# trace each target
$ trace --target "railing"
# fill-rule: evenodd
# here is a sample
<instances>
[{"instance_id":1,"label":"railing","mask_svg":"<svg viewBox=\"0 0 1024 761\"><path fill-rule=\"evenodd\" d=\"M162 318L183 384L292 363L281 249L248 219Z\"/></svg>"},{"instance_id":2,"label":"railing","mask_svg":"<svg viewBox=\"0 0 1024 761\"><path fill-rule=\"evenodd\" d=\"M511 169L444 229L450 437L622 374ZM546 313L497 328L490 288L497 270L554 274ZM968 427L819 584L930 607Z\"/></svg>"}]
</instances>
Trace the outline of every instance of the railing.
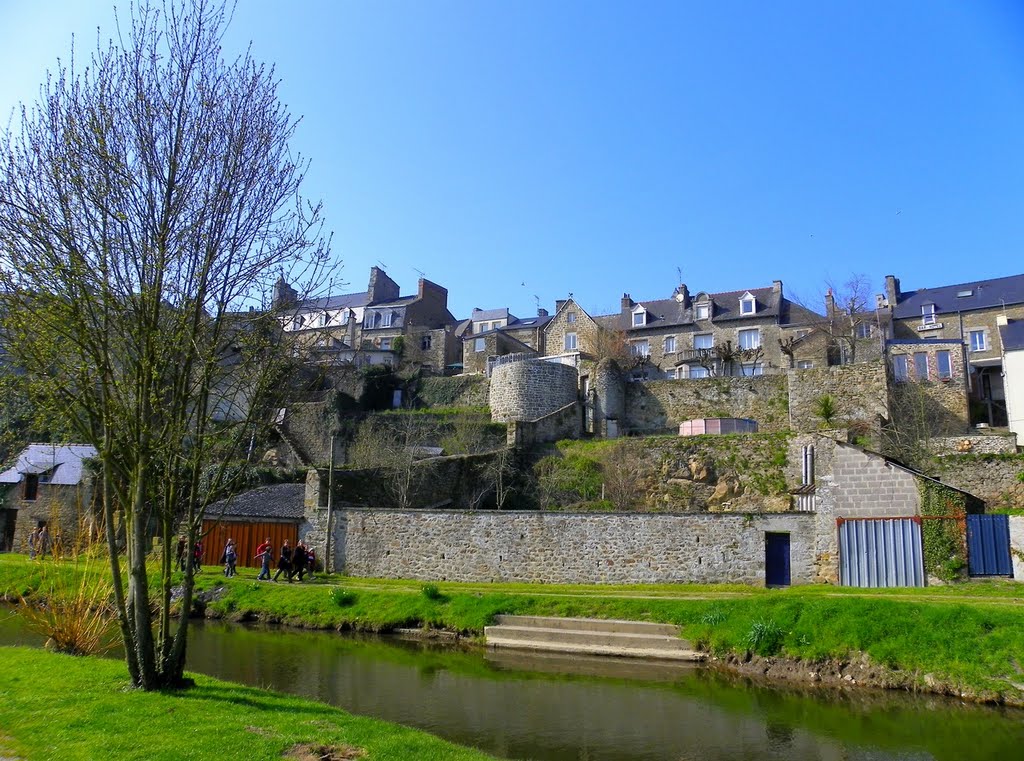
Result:
<instances>
[{"instance_id":1,"label":"railing","mask_svg":"<svg viewBox=\"0 0 1024 761\"><path fill-rule=\"evenodd\" d=\"M486 376L490 377L495 367L538 358L535 354L520 352L503 355L493 356L488 356L486 363Z\"/></svg>"}]
</instances>

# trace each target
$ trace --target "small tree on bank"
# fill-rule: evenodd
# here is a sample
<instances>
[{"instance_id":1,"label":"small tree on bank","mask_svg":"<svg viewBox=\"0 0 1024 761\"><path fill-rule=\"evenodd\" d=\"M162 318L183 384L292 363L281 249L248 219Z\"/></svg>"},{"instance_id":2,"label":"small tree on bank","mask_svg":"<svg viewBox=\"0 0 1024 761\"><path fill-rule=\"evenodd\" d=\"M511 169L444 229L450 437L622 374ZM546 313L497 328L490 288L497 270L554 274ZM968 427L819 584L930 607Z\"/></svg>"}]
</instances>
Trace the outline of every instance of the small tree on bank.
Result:
<instances>
[{"instance_id":1,"label":"small tree on bank","mask_svg":"<svg viewBox=\"0 0 1024 761\"><path fill-rule=\"evenodd\" d=\"M37 381L80 439L98 448L103 517L121 633L133 684L148 690L182 684L189 616L171 622L172 552L161 553L158 588L151 595L146 553L154 532L169 549L184 523L190 547L200 536L205 505L237 470L226 464L247 455L281 383L282 350L276 318L261 308L281 270L293 280L313 275L326 256L318 207L305 206L298 194L306 165L287 148L297 123L278 100L274 72L245 54L226 63L220 47L229 17L223 4L200 0L153 4L142 0L116 42L98 46L87 68L63 67L44 84L37 107L21 110L20 129L4 134L0 158L0 308L4 345L15 363ZM181 610L191 607L193 568L189 552ZM127 588L122 583L122 562L127 568Z\"/></svg>"}]
</instances>

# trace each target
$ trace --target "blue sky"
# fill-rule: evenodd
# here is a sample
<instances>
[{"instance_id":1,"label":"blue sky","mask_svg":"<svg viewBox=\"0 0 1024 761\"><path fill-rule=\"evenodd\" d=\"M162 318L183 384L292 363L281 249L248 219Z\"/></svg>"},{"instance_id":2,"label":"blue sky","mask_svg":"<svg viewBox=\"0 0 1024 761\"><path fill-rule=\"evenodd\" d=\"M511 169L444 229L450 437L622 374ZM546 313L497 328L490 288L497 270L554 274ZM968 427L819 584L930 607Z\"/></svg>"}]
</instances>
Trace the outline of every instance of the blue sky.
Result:
<instances>
[{"instance_id":1,"label":"blue sky","mask_svg":"<svg viewBox=\"0 0 1024 761\"><path fill-rule=\"evenodd\" d=\"M668 298L681 277L692 292L740 290L784 280L786 293L818 306L827 279L839 283L864 272L878 291L885 273L898 275L905 290L1024 273L1024 4L1007 0L901 2L569 2L564 0L309 2L240 1L228 41L238 49L251 39L255 56L277 65L283 101L303 120L293 146L313 161L304 192L323 201L348 290L364 289L370 266L381 262L406 293L413 291L420 271L449 289L449 306L459 318L474 308L507 306L523 317L571 292L590 313L614 312L624 291L637 300ZM18 101L34 101L46 71L69 52L72 33L82 53L91 50L99 25L105 37L113 31L110 0L0 1L0 115L4 120Z\"/></svg>"}]
</instances>

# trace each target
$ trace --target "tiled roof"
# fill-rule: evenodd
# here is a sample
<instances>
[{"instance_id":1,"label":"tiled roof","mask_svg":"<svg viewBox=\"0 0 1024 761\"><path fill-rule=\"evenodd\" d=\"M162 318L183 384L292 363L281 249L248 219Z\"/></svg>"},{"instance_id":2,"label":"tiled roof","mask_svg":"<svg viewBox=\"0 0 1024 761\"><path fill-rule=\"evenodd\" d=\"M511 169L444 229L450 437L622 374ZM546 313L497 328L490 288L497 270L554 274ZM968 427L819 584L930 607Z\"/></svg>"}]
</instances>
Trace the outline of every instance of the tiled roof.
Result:
<instances>
[{"instance_id":1,"label":"tiled roof","mask_svg":"<svg viewBox=\"0 0 1024 761\"><path fill-rule=\"evenodd\" d=\"M215 519L219 517L246 518L267 518L285 520L300 520L304 514L305 484L279 484L261 487L236 495L229 499L213 503L206 508L204 515L207 519Z\"/></svg>"},{"instance_id":2,"label":"tiled roof","mask_svg":"<svg viewBox=\"0 0 1024 761\"><path fill-rule=\"evenodd\" d=\"M1005 305L1024 303L1024 275L1013 276L931 288L926 288L901 293L897 304L894 309L894 314L897 319L906 319L922 316L921 307L928 303L935 304L935 313L954 313L982 309L996 308Z\"/></svg>"},{"instance_id":3,"label":"tiled roof","mask_svg":"<svg viewBox=\"0 0 1024 761\"><path fill-rule=\"evenodd\" d=\"M1004 351L1024 350L1024 320L1015 320L1009 322L1007 325L999 327L1002 344Z\"/></svg>"},{"instance_id":4,"label":"tiled roof","mask_svg":"<svg viewBox=\"0 0 1024 761\"><path fill-rule=\"evenodd\" d=\"M30 444L19 456L14 467L0 474L0 483L19 483L25 475L34 475L50 474L47 483L58 485L76 485L82 480L83 459L97 457L97 450L90 445L82 445Z\"/></svg>"}]
</instances>

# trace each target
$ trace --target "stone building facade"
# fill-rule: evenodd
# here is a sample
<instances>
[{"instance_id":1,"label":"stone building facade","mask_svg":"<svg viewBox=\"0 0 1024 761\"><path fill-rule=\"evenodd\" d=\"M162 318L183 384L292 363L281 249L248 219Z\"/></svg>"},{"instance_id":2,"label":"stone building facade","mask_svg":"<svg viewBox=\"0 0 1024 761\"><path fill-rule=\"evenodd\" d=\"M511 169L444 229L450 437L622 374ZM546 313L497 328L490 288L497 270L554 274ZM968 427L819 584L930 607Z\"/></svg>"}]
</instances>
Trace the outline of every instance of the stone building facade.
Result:
<instances>
[{"instance_id":1,"label":"stone building facade","mask_svg":"<svg viewBox=\"0 0 1024 761\"><path fill-rule=\"evenodd\" d=\"M895 339L886 345L892 375L894 414L898 417L915 416L922 419L931 435L941 436L965 432L969 425L967 377L964 361L963 344L955 339Z\"/></svg>"},{"instance_id":2,"label":"stone building facade","mask_svg":"<svg viewBox=\"0 0 1024 761\"><path fill-rule=\"evenodd\" d=\"M599 350L599 342L600 328L598 323L570 296L567 300L557 300L555 313L545 325L543 329L543 342L542 351L545 356L568 355L575 355L581 359L591 359Z\"/></svg>"}]
</instances>

